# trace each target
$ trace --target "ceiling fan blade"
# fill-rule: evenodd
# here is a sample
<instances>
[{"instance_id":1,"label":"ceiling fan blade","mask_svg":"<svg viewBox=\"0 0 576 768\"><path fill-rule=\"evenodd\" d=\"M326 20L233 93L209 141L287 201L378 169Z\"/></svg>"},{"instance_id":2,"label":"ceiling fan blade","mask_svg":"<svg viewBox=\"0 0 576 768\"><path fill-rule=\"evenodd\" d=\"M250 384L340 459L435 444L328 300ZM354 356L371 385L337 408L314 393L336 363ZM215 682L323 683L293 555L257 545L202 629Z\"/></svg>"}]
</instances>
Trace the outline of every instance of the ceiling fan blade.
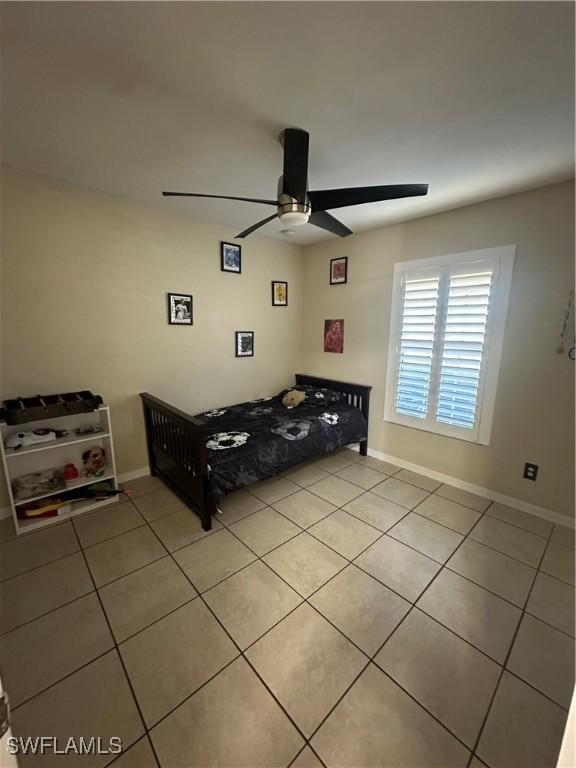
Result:
<instances>
[{"instance_id":1,"label":"ceiling fan blade","mask_svg":"<svg viewBox=\"0 0 576 768\"><path fill-rule=\"evenodd\" d=\"M239 234L235 236L235 239L240 239L244 238L262 226L278 217L277 214L275 214L266 218L255 224L243 231Z\"/></svg>"},{"instance_id":2,"label":"ceiling fan blade","mask_svg":"<svg viewBox=\"0 0 576 768\"><path fill-rule=\"evenodd\" d=\"M278 204L277 200L263 199L257 199L241 197L217 195L202 194L196 193L162 191L162 195L168 197L195 197L204 198L221 199L242 201L277 206Z\"/></svg>"},{"instance_id":3,"label":"ceiling fan blade","mask_svg":"<svg viewBox=\"0 0 576 768\"><path fill-rule=\"evenodd\" d=\"M404 185L390 185L310 191L308 195L313 212L330 210L336 208L352 206L362 204L415 196L426 195L428 191L428 184L406 184Z\"/></svg>"},{"instance_id":4,"label":"ceiling fan blade","mask_svg":"<svg viewBox=\"0 0 576 768\"><path fill-rule=\"evenodd\" d=\"M312 213L309 219L309 223L324 229L332 233L341 237L345 237L354 233L349 228L325 211L318 211L313 213Z\"/></svg>"},{"instance_id":5,"label":"ceiling fan blade","mask_svg":"<svg viewBox=\"0 0 576 768\"><path fill-rule=\"evenodd\" d=\"M309 134L304 130L293 128L288 128L283 132L282 137L284 152L282 192L303 203L306 201L307 186L308 158L309 144Z\"/></svg>"}]
</instances>

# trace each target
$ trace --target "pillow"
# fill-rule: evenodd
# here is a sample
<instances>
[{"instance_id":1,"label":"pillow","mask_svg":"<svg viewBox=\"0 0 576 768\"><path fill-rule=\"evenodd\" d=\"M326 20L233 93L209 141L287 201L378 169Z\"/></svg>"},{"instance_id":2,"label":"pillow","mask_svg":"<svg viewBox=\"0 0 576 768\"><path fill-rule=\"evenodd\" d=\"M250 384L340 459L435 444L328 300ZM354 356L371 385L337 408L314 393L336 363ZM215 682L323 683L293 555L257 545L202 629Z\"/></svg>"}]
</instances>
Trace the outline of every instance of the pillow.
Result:
<instances>
[{"instance_id":1,"label":"pillow","mask_svg":"<svg viewBox=\"0 0 576 768\"><path fill-rule=\"evenodd\" d=\"M302 391L306 394L306 400L303 402L307 405L318 405L323 407L329 404L339 402L344 400L344 395L333 390L325 388L320 388L309 385L297 385L291 388ZM283 390L279 397L282 397L288 390Z\"/></svg>"}]
</instances>

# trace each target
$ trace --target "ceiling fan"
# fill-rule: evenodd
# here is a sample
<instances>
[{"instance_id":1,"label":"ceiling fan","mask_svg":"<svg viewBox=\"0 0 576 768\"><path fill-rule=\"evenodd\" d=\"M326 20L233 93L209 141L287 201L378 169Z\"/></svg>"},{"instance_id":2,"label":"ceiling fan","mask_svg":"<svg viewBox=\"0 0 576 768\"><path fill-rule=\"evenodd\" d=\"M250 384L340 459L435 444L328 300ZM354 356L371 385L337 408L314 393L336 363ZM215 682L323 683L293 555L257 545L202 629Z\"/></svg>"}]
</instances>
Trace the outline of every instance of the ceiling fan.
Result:
<instances>
[{"instance_id":1,"label":"ceiling fan","mask_svg":"<svg viewBox=\"0 0 576 768\"><path fill-rule=\"evenodd\" d=\"M341 237L353 234L350 229L326 211L333 209L400 198L426 195L428 191L428 184L412 184L373 186L310 191L307 186L308 178L308 165L309 133L301 129L288 128L281 133L279 138L284 150L283 173L278 182L278 200L181 192L163 191L163 197L193 197L236 200L274 206L277 210L274 214L260 221L239 233L235 238L244 238L262 226L278 217L282 223L291 226L310 223Z\"/></svg>"}]
</instances>

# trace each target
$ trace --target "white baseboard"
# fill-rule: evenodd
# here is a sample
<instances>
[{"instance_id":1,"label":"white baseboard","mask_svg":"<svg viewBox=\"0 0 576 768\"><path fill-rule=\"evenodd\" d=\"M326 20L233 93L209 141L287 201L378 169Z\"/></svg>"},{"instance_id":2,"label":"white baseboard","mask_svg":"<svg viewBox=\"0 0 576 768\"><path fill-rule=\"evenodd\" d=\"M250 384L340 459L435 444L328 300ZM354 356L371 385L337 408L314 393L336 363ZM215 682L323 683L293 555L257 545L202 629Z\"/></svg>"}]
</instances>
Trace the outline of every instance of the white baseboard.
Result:
<instances>
[{"instance_id":1,"label":"white baseboard","mask_svg":"<svg viewBox=\"0 0 576 768\"><path fill-rule=\"evenodd\" d=\"M389 462L404 469L410 470L427 476L433 479L460 489L514 508L560 525L571 528L575 528L575 521L561 514L516 498L474 484L436 471L424 466L413 463L392 455L368 448L368 455L374 458Z\"/></svg>"},{"instance_id":2,"label":"white baseboard","mask_svg":"<svg viewBox=\"0 0 576 768\"><path fill-rule=\"evenodd\" d=\"M150 474L149 467L145 466L132 471L118 475L118 483L125 483ZM0 519L3 519L11 517L11 508L8 506L0 508Z\"/></svg>"}]
</instances>

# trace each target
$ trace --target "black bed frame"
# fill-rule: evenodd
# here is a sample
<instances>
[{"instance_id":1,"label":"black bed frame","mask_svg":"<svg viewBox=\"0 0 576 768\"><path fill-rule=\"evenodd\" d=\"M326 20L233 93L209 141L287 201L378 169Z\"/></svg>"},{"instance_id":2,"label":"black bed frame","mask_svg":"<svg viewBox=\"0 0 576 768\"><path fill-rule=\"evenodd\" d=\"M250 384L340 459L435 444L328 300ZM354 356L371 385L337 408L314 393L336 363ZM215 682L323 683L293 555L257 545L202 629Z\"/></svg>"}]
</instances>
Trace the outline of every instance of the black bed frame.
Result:
<instances>
[{"instance_id":1,"label":"black bed frame","mask_svg":"<svg viewBox=\"0 0 576 768\"><path fill-rule=\"evenodd\" d=\"M147 393L141 393L144 415L149 465L151 474L160 478L199 516L204 530L211 530L213 514L217 511L215 502L208 495L208 468L206 442L207 426L198 419ZM371 387L301 374L295 374L296 385L309 385L328 388L345 395L348 404L359 408L368 423L369 413L369 403ZM367 455L367 438L360 443L360 455Z\"/></svg>"}]
</instances>

